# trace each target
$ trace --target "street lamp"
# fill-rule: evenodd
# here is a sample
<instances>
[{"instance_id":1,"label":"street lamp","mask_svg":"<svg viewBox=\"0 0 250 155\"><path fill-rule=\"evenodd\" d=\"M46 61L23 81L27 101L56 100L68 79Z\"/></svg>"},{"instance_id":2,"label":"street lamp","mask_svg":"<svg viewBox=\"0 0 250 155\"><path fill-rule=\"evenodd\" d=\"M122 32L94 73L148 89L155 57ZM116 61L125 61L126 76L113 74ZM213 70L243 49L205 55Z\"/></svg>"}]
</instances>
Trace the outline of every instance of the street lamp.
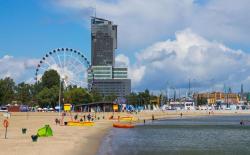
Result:
<instances>
[{"instance_id":1,"label":"street lamp","mask_svg":"<svg viewBox=\"0 0 250 155\"><path fill-rule=\"evenodd\" d=\"M59 80L59 115L60 117L61 107L61 77Z\"/></svg>"},{"instance_id":2,"label":"street lamp","mask_svg":"<svg viewBox=\"0 0 250 155\"><path fill-rule=\"evenodd\" d=\"M62 83L63 83L66 78L67 80L67 76L62 76L62 79L60 76L59 83L59 117L61 113L61 102L62 90L63 88Z\"/></svg>"}]
</instances>

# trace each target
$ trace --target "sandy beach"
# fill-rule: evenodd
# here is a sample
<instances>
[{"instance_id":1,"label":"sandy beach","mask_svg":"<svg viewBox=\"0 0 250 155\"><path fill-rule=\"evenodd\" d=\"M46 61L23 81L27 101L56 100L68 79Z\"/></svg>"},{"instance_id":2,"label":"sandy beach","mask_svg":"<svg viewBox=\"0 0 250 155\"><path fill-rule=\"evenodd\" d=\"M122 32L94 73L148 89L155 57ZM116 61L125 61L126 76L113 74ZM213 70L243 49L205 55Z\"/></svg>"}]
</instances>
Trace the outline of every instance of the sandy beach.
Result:
<instances>
[{"instance_id":1,"label":"sandy beach","mask_svg":"<svg viewBox=\"0 0 250 155\"><path fill-rule=\"evenodd\" d=\"M71 154L78 155L95 155L98 151L100 145L102 141L102 139L112 127L113 121L108 119L113 113L96 113L96 118L100 117L100 120L95 119L95 126L90 127L84 126L85 127L67 126L60 126L55 124L55 118L59 118L58 113L48 112L31 112L27 113L11 113L11 118L9 118L9 126L8 130L7 139L4 139L5 128L3 127L2 123L5 118L4 118L2 113L0 113L0 119L1 123L0 130L0 143L1 149L0 154L17 155L36 155L34 154L63 155ZM114 113L115 117L122 116L134 116L138 122L142 122L145 119L151 121L153 114L155 119L172 118L179 118L181 113L183 113L183 117L210 116L208 111L153 111L155 112L149 111L151 112L141 112L136 114L120 113ZM42 127L47 124L51 126L54 135L51 137L44 137L38 138L38 142L32 142L31 135L36 134L38 129ZM250 111L218 111L210 112L210 115L243 115L250 114ZM23 128L27 128L27 133L23 135L21 129ZM65 117L65 121L70 120L70 116ZM85 115L82 113L77 114L80 116Z\"/></svg>"},{"instance_id":2,"label":"sandy beach","mask_svg":"<svg viewBox=\"0 0 250 155\"><path fill-rule=\"evenodd\" d=\"M96 121L96 125L92 127L88 127L86 126L82 127L62 126L56 125L54 121L59 115L55 113L29 113L27 118L27 113L13 113L9 121L10 122L8 130L7 139L4 139L5 130L2 124L0 128L0 147L6 149L1 149L0 154L17 155L23 155L48 154L59 155L73 154L78 155L87 154L91 155L97 153L99 145L103 136L107 133L108 129L111 128L111 121ZM44 126L45 124L49 124L51 126L54 135L51 137L46 137L38 138L38 142L32 142L31 135L36 134L38 129ZM27 128L27 133L23 135L21 129L23 128ZM3 118L2 113L0 119L3 123ZM70 116L64 119L69 120Z\"/></svg>"}]
</instances>

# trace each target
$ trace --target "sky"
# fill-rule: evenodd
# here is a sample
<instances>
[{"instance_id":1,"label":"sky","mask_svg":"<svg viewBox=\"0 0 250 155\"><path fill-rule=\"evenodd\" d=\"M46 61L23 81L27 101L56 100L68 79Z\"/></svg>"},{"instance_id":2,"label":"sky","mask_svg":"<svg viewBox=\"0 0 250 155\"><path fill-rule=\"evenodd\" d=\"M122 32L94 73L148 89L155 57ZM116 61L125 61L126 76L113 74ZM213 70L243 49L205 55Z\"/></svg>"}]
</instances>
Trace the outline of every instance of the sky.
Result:
<instances>
[{"instance_id":1,"label":"sky","mask_svg":"<svg viewBox=\"0 0 250 155\"><path fill-rule=\"evenodd\" d=\"M27 82L31 82L34 77L35 70L39 61L47 52L60 47L66 47L80 50L90 61L90 16L94 15L94 9L98 17L109 19L118 25L118 48L116 52L116 66L125 66L129 68L129 76L132 80L132 90L135 91L143 90L147 88L155 91L163 91L167 88L176 88L185 91L188 87L188 82L190 78L192 90L199 91L223 90L225 87L231 87L233 91L239 91L242 83L246 91L250 91L250 43L250 34L249 30L250 24L250 4L248 0L159 0L142 0L138 1L132 0L27 0L23 1L17 0L0 0L0 78L10 76L18 83L23 81Z\"/></svg>"}]
</instances>

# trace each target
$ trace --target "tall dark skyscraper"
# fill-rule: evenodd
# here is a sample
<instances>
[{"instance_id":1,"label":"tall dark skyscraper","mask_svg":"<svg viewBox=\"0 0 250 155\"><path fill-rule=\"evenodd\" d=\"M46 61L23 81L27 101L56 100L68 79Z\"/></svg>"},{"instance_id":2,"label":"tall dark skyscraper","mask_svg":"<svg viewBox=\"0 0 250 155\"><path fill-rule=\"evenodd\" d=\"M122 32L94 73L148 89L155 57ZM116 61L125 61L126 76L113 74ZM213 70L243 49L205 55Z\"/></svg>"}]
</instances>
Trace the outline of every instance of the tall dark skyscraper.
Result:
<instances>
[{"instance_id":1,"label":"tall dark skyscraper","mask_svg":"<svg viewBox=\"0 0 250 155\"><path fill-rule=\"evenodd\" d=\"M128 77L128 69L123 67L115 67L115 49L117 49L117 25L113 25L111 21L105 19L93 17L91 19L91 54L92 64L89 73L94 73L88 75L89 82L92 82L92 90L96 91L102 95L103 97L108 96L112 96L114 95L118 97L125 97L131 93L131 81Z\"/></svg>"},{"instance_id":2,"label":"tall dark skyscraper","mask_svg":"<svg viewBox=\"0 0 250 155\"><path fill-rule=\"evenodd\" d=\"M91 45L92 65L95 66L113 66L113 68L115 64L114 57L115 59L115 55L114 53L117 48L117 25L113 25L112 22L105 19L98 18L94 17L92 17L91 22Z\"/></svg>"}]
</instances>

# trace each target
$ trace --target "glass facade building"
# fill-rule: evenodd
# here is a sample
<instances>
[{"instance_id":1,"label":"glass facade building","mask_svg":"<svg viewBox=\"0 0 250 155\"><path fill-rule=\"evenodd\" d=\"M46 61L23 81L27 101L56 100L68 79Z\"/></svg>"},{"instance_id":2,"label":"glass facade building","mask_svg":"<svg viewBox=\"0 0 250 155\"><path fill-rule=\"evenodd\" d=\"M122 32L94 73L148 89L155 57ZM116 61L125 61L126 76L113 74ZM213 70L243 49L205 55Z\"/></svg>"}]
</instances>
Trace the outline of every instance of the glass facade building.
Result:
<instances>
[{"instance_id":1,"label":"glass facade building","mask_svg":"<svg viewBox=\"0 0 250 155\"><path fill-rule=\"evenodd\" d=\"M92 66L91 69L92 69L91 72L89 70L88 79L112 79L113 75L112 74L112 66ZM93 72L92 73L92 74L89 73Z\"/></svg>"},{"instance_id":2,"label":"glass facade building","mask_svg":"<svg viewBox=\"0 0 250 155\"><path fill-rule=\"evenodd\" d=\"M95 79L127 79L128 77L128 72L127 68L114 68L111 66L93 66L92 65L91 70L89 70L88 78L89 80L94 78Z\"/></svg>"},{"instance_id":3,"label":"glass facade building","mask_svg":"<svg viewBox=\"0 0 250 155\"><path fill-rule=\"evenodd\" d=\"M130 94L131 90L131 81L128 77L128 68L115 67L115 49L117 49L117 25L113 25L111 21L104 19L92 17L91 22L91 57L92 65L89 71L88 77L88 81L92 83L92 90L93 90L104 96L116 95L118 97L124 97Z\"/></svg>"},{"instance_id":4,"label":"glass facade building","mask_svg":"<svg viewBox=\"0 0 250 155\"><path fill-rule=\"evenodd\" d=\"M128 77L128 69L126 68L113 68L113 72L112 75L113 73L113 78L116 79L127 79Z\"/></svg>"},{"instance_id":5,"label":"glass facade building","mask_svg":"<svg viewBox=\"0 0 250 155\"><path fill-rule=\"evenodd\" d=\"M118 97L124 97L130 94L131 90L131 80L129 79L94 79L94 84L93 82L92 90L97 92L102 96L111 96L116 95Z\"/></svg>"},{"instance_id":6,"label":"glass facade building","mask_svg":"<svg viewBox=\"0 0 250 155\"><path fill-rule=\"evenodd\" d=\"M113 25L112 22L104 19L93 17L92 16L91 23L91 47L92 65L95 66L104 66L108 65L110 66L114 66L115 64L114 58L115 58L114 52L117 47L117 25Z\"/></svg>"}]
</instances>

